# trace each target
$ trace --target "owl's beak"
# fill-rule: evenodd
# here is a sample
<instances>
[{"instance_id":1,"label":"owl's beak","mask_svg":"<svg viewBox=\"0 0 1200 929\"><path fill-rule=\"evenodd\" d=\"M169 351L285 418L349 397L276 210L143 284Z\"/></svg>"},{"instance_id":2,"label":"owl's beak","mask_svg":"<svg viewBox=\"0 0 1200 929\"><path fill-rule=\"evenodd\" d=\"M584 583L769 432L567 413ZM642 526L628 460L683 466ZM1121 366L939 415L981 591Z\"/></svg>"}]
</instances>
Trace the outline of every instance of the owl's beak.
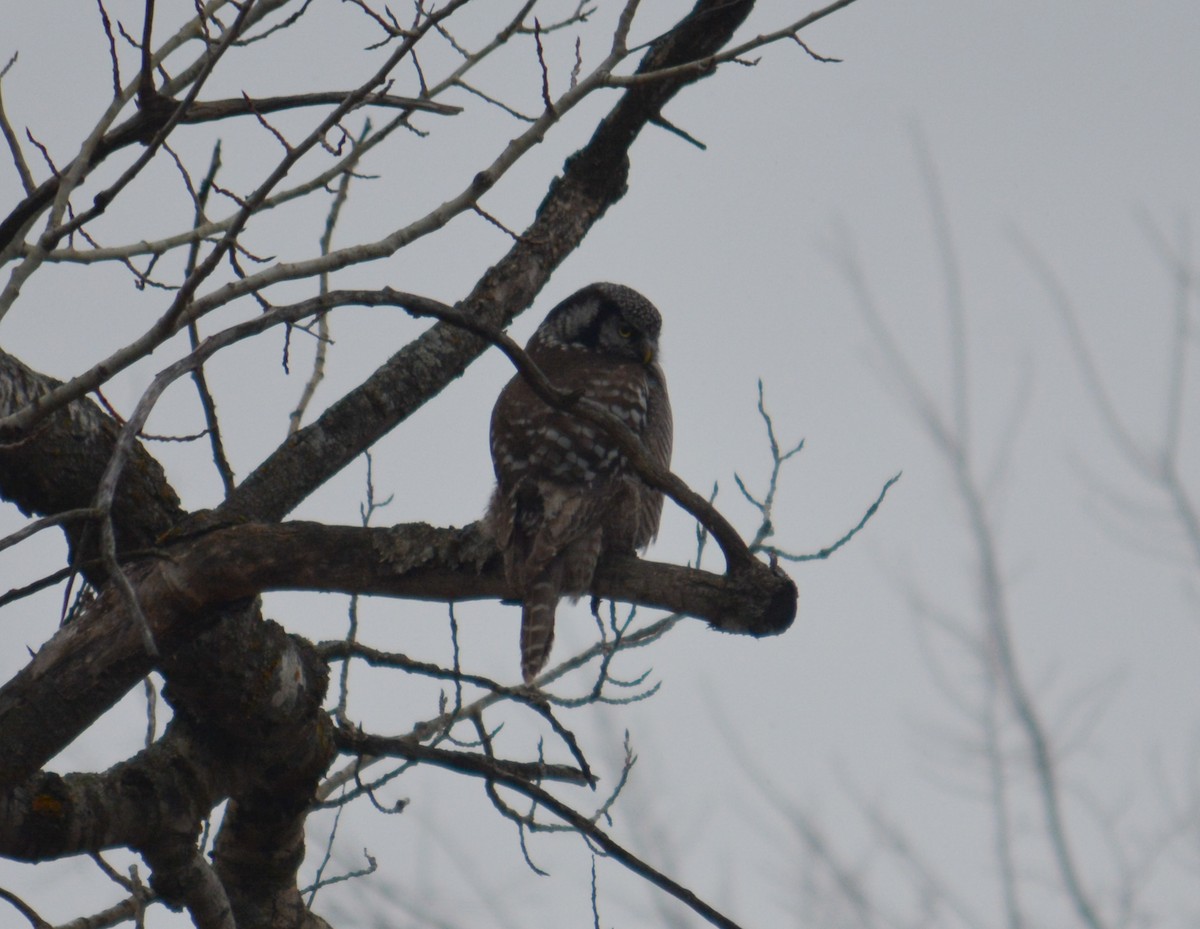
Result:
<instances>
[{"instance_id":1,"label":"owl's beak","mask_svg":"<svg viewBox=\"0 0 1200 929\"><path fill-rule=\"evenodd\" d=\"M651 343L646 343L643 348L643 360L645 364L649 365L656 359L656 346Z\"/></svg>"}]
</instances>

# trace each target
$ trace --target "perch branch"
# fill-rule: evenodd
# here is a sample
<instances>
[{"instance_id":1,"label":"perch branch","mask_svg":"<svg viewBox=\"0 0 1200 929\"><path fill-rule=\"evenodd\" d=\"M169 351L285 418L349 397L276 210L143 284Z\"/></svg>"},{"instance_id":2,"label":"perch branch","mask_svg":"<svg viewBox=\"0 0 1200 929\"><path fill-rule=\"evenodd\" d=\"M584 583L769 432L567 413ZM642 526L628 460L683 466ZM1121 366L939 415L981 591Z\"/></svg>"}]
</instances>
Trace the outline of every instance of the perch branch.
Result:
<instances>
[{"instance_id":1,"label":"perch branch","mask_svg":"<svg viewBox=\"0 0 1200 929\"><path fill-rule=\"evenodd\" d=\"M297 523L220 525L178 539L158 557L124 568L160 653L171 655L221 617L217 607L273 590L332 591L450 602L512 597L492 543L474 528L448 529L412 523L383 529ZM123 595L111 585L77 618L59 630L22 671L0 690L0 743L11 747L0 758L0 784L18 784L40 768L153 668ZM681 613L706 620L720 630L758 636L781 633L794 619L797 592L789 579L754 561L750 571L726 576L629 557L602 560L590 591L593 595Z\"/></svg>"}]
</instances>

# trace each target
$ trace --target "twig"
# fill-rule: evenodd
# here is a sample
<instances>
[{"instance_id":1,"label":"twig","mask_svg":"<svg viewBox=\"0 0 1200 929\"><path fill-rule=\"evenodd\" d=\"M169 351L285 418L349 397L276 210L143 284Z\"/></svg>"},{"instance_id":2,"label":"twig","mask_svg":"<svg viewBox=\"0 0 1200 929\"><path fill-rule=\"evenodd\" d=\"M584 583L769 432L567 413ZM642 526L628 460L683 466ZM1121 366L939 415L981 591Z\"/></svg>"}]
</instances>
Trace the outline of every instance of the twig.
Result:
<instances>
[{"instance_id":1,"label":"twig","mask_svg":"<svg viewBox=\"0 0 1200 929\"><path fill-rule=\"evenodd\" d=\"M310 7L312 0L304 0L301 6L291 14L279 22L272 25L256 35L243 37L234 43L238 47L245 47L263 40L276 33L290 27L304 15Z\"/></svg>"},{"instance_id":2,"label":"twig","mask_svg":"<svg viewBox=\"0 0 1200 929\"><path fill-rule=\"evenodd\" d=\"M356 658L366 661L369 665L396 668L436 679L453 681L456 685L467 684L481 688L496 698L505 698L532 709L546 721L563 742L576 762L583 781L594 786L595 779L574 735L555 718L544 696L527 687L508 687L483 676L443 668L439 665L418 661L399 653L382 651L352 640L351 639L319 643L316 647L318 652L326 661ZM477 704L466 710L459 705L453 712L442 714L438 721L444 724L437 727L427 723L415 727L413 735L407 739L420 741L439 731L449 731L454 722L482 713L482 707ZM328 786L322 788L323 795L328 795Z\"/></svg>"},{"instance_id":3,"label":"twig","mask_svg":"<svg viewBox=\"0 0 1200 929\"><path fill-rule=\"evenodd\" d=\"M1111 439L1126 458L1146 473L1152 472L1153 465L1125 425L1117 411L1104 380L1086 342L1072 301L1065 288L1044 257L1023 235L1013 231L1012 236L1015 247L1044 289L1067 332L1068 340L1087 389L1103 421Z\"/></svg>"},{"instance_id":4,"label":"twig","mask_svg":"<svg viewBox=\"0 0 1200 929\"><path fill-rule=\"evenodd\" d=\"M145 0L142 37L140 45L141 57L141 64L139 74L138 94L139 106L151 106L157 94L154 84L153 75L153 56L151 52L155 6L155 0Z\"/></svg>"},{"instance_id":5,"label":"twig","mask_svg":"<svg viewBox=\"0 0 1200 929\"><path fill-rule=\"evenodd\" d=\"M233 492L235 481L233 472L224 448L215 402L208 384L204 367L201 363L192 370L192 379L196 387L207 428L213 460L224 489L226 497ZM194 193L194 228L199 227L204 219L204 210L221 164L221 148L219 140L214 146L208 170L199 187ZM195 239L190 246L184 273L186 278L194 271L199 251L199 239ZM194 352L201 342L196 321L190 318L187 325L190 346Z\"/></svg>"},{"instance_id":6,"label":"twig","mask_svg":"<svg viewBox=\"0 0 1200 929\"><path fill-rule=\"evenodd\" d=\"M314 875L313 883L300 893L308 892L308 898L305 905L311 910L318 890L327 883L335 883L338 879L331 879L327 882L323 879L325 870L332 858L333 848L344 805L338 805L335 811L333 821L326 839L324 853ZM374 861L370 858L373 871Z\"/></svg>"},{"instance_id":7,"label":"twig","mask_svg":"<svg viewBox=\"0 0 1200 929\"><path fill-rule=\"evenodd\" d=\"M500 109L514 118L526 123L536 123L537 117L524 114L494 97L460 79L456 81L456 86Z\"/></svg>"},{"instance_id":8,"label":"twig","mask_svg":"<svg viewBox=\"0 0 1200 929\"><path fill-rule=\"evenodd\" d=\"M383 30L389 39L406 35L406 30L400 27L390 9L388 9L389 19L385 19L366 4L364 0L347 0L350 4L359 8ZM442 32L440 25L437 31Z\"/></svg>"},{"instance_id":9,"label":"twig","mask_svg":"<svg viewBox=\"0 0 1200 929\"><path fill-rule=\"evenodd\" d=\"M314 355L312 373L306 381L298 405L289 415L288 435L297 432L318 386L323 379L329 342L328 318L323 313L318 320L317 344ZM338 186L327 216L324 230L319 243L320 253L327 256L331 249L332 237L343 207L347 199L354 168L360 156L355 153L362 151L362 143L370 134L371 125L368 119L350 154L344 162L344 171L340 176ZM319 293L327 293L329 289L329 273L323 270L319 276ZM368 458L368 473L371 465Z\"/></svg>"},{"instance_id":10,"label":"twig","mask_svg":"<svg viewBox=\"0 0 1200 929\"><path fill-rule=\"evenodd\" d=\"M302 894L309 893L308 905L311 909L317 891L322 888L353 880L373 874L378 870L378 863L375 857L370 854L367 849L363 849L363 855L367 866L329 877L322 877L320 871L312 884L305 888L300 889ZM341 807L338 811L340 815ZM328 855L325 860L328 861Z\"/></svg>"},{"instance_id":11,"label":"twig","mask_svg":"<svg viewBox=\"0 0 1200 929\"><path fill-rule=\"evenodd\" d=\"M143 610L135 589L117 559L115 533L111 512L111 500L103 508L107 511L101 521L101 550L102 562L111 579L115 582L136 625L140 632L145 652L152 660L157 660L160 653L149 621Z\"/></svg>"},{"instance_id":12,"label":"twig","mask_svg":"<svg viewBox=\"0 0 1200 929\"><path fill-rule=\"evenodd\" d=\"M233 344L260 334L270 328L326 312L335 307L349 305L407 307L407 298L385 288L381 291L333 291L293 304L273 308L245 322L232 326L209 337L190 353L159 372L141 397L134 411L123 426L97 490L96 505L106 512L110 512L117 482L133 443L164 390L181 376L192 371L217 352Z\"/></svg>"},{"instance_id":13,"label":"twig","mask_svg":"<svg viewBox=\"0 0 1200 929\"><path fill-rule=\"evenodd\" d=\"M946 290L945 303L950 342L953 407L953 432L957 439L957 454L968 458L972 445L970 414L969 358L962 276L960 264L954 244L954 236L950 225L949 212L936 168L925 138L918 126L913 131L915 148L933 224L935 240Z\"/></svg>"},{"instance_id":14,"label":"twig","mask_svg":"<svg viewBox=\"0 0 1200 929\"><path fill-rule=\"evenodd\" d=\"M819 62L824 63L842 63L843 59L825 56L818 54L797 35L793 34L792 38L810 57Z\"/></svg>"},{"instance_id":15,"label":"twig","mask_svg":"<svg viewBox=\"0 0 1200 929\"><path fill-rule=\"evenodd\" d=\"M0 131L3 135L9 148L12 159L25 193L29 196L35 191L36 185L25 158L17 136L6 114L3 103L2 85L4 77L17 61L18 57L16 52L0 71Z\"/></svg>"},{"instance_id":16,"label":"twig","mask_svg":"<svg viewBox=\"0 0 1200 929\"><path fill-rule=\"evenodd\" d=\"M680 138L702 151L707 151L707 145L696 138L681 128L668 121L666 118L660 115L651 120L651 124L656 125L674 135Z\"/></svg>"},{"instance_id":17,"label":"twig","mask_svg":"<svg viewBox=\"0 0 1200 929\"><path fill-rule=\"evenodd\" d=\"M66 223L61 223L52 215L50 224L39 241L39 248L47 249L71 233L105 212L107 207L130 182L140 174L194 103L197 96L236 34L243 26L253 4L245 3L237 19L226 35L206 59L200 74L183 99L176 104L173 100L156 94L154 98L161 105L171 107L171 114L145 143L144 149L135 160L114 182L94 196L92 206ZM65 192L70 191L75 174L82 174L84 163L77 159L70 168L68 183L59 191L58 200L62 200Z\"/></svg>"},{"instance_id":18,"label":"twig","mask_svg":"<svg viewBox=\"0 0 1200 929\"><path fill-rule=\"evenodd\" d=\"M858 523L844 535L832 544L814 553L802 555L793 555L771 546L762 546L761 550L769 552L784 560L798 562L826 559L852 539L876 513L890 488L901 479L902 472L898 472L885 482L874 502L870 505Z\"/></svg>"},{"instance_id":19,"label":"twig","mask_svg":"<svg viewBox=\"0 0 1200 929\"><path fill-rule=\"evenodd\" d=\"M986 502L967 451L968 437L960 431L969 427L968 410L957 409L951 418L941 413L929 399L924 385L872 302L860 271L851 263L848 273L859 297L858 308L879 339L893 374L900 380L909 404L929 433L930 440L949 467L958 496L966 512L966 524L978 555L978 603L987 644L983 673L993 675L1017 721L1029 751L1029 763L1036 784L1046 836L1064 890L1082 924L1094 929L1106 926L1089 891L1084 886L1070 841L1062 806L1062 784L1047 731L1025 681L1012 640L1012 626L1002 578L1002 568Z\"/></svg>"},{"instance_id":20,"label":"twig","mask_svg":"<svg viewBox=\"0 0 1200 929\"><path fill-rule=\"evenodd\" d=\"M625 867L683 903L708 922L723 929L740 929L739 925L705 902L691 891L638 857L615 841L594 822L536 784L509 770L505 765L477 762L469 767L452 766L453 770L500 784L517 792L549 811ZM348 746L353 746L363 739L363 750L368 754L379 754L380 744L369 738L339 731L339 736L347 740Z\"/></svg>"},{"instance_id":21,"label":"twig","mask_svg":"<svg viewBox=\"0 0 1200 929\"><path fill-rule=\"evenodd\" d=\"M102 0L96 0L104 31L106 35L109 49L114 99L120 98L122 94L122 84L116 46L111 24L107 11Z\"/></svg>"},{"instance_id":22,"label":"twig","mask_svg":"<svg viewBox=\"0 0 1200 929\"><path fill-rule=\"evenodd\" d=\"M633 75L609 75L608 82L610 86L625 87L654 82L663 79L705 74L722 63L737 62L748 52L782 40L797 39L796 34L808 26L852 4L856 0L838 0L808 15L788 26L770 33L762 34L737 46L705 57L681 64L638 73Z\"/></svg>"},{"instance_id":23,"label":"twig","mask_svg":"<svg viewBox=\"0 0 1200 929\"><path fill-rule=\"evenodd\" d=\"M589 784L591 779L583 772L572 766L542 762L528 763L493 757L489 758L474 752L453 751L426 745L411 738L392 738L369 735L358 730L340 728L334 731L339 750L374 757L397 757L462 773L501 781L519 783L548 780L576 784Z\"/></svg>"},{"instance_id":24,"label":"twig","mask_svg":"<svg viewBox=\"0 0 1200 929\"><path fill-rule=\"evenodd\" d=\"M376 511L388 507L393 500L393 495L389 495L382 501L376 501L373 477L373 459L371 453L368 449L364 454L366 465L366 504L360 504L360 520L363 527L368 527ZM349 696L349 673L351 661L344 661L340 670L339 681L338 701L334 711L334 718L342 725L348 725L347 711ZM349 646L357 645L359 596L353 595L349 598L348 611L348 627L345 641Z\"/></svg>"},{"instance_id":25,"label":"twig","mask_svg":"<svg viewBox=\"0 0 1200 929\"><path fill-rule=\"evenodd\" d=\"M542 85L541 89L543 104L548 112L554 113L554 104L550 92L548 68L545 57L541 36L541 24L535 17L533 32L538 63L541 73Z\"/></svg>"},{"instance_id":26,"label":"twig","mask_svg":"<svg viewBox=\"0 0 1200 929\"><path fill-rule=\"evenodd\" d=\"M75 521L98 518L101 512L93 508L78 508L53 514L33 521L0 540L0 552L21 542L44 529Z\"/></svg>"},{"instance_id":27,"label":"twig","mask_svg":"<svg viewBox=\"0 0 1200 929\"><path fill-rule=\"evenodd\" d=\"M31 907L19 897L6 889L0 887L0 898L12 905L21 915L25 917L35 929L53 929L50 923L45 920Z\"/></svg>"},{"instance_id":28,"label":"twig","mask_svg":"<svg viewBox=\"0 0 1200 929\"><path fill-rule=\"evenodd\" d=\"M281 146L286 154L289 156L293 155L293 146L289 143L280 130L276 129L265 117L264 113L254 105L254 101L246 94L242 95L251 113L256 119L258 123L272 135Z\"/></svg>"},{"instance_id":29,"label":"twig","mask_svg":"<svg viewBox=\"0 0 1200 929\"><path fill-rule=\"evenodd\" d=\"M487 222L499 229L508 236L515 242L521 241L520 235L508 227L498 219L483 209L477 203L473 207L473 211Z\"/></svg>"},{"instance_id":30,"label":"twig","mask_svg":"<svg viewBox=\"0 0 1200 929\"><path fill-rule=\"evenodd\" d=\"M681 617L673 613L642 629L626 635L618 647L608 642L598 642L543 674L537 682L541 694L545 697L547 684L587 664L598 657L603 659L617 647L629 649L645 646L657 641L674 627ZM486 685L487 693L472 703L458 709L418 723L410 731L410 737L420 739L430 734L447 731L458 722L466 720L503 700L529 701L531 694L528 688L508 688L490 681ZM318 800L326 799L343 784L353 779L359 771L378 762L379 758L363 757L325 780L317 792ZM477 683L486 679L450 671L400 656L405 660L392 662L394 655L388 654L388 660L381 663L437 677L459 677L466 683ZM330 642L317 645L318 653L327 660L334 660L345 646L345 642ZM372 649L355 642L352 649L361 652L364 660L372 661Z\"/></svg>"},{"instance_id":31,"label":"twig","mask_svg":"<svg viewBox=\"0 0 1200 929\"><path fill-rule=\"evenodd\" d=\"M20 588L13 588L0 596L0 607L3 607L40 591L54 586L62 581L72 577L77 569L77 565L71 564ZM66 612L70 596L64 598L63 609L64 617Z\"/></svg>"}]
</instances>

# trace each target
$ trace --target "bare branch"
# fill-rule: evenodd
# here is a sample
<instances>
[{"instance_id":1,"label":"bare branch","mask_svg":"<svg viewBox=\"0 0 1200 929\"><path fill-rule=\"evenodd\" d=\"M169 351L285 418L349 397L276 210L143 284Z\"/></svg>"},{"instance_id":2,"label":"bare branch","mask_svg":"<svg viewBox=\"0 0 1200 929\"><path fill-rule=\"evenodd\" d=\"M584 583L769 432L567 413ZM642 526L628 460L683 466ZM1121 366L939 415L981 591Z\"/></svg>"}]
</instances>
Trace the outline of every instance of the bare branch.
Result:
<instances>
[{"instance_id":1,"label":"bare branch","mask_svg":"<svg viewBox=\"0 0 1200 929\"><path fill-rule=\"evenodd\" d=\"M1086 343L1073 305L1065 289L1045 259L1027 239L1014 231L1013 240L1018 251L1044 288L1067 331L1069 342L1089 392L1094 400L1112 439L1128 460L1147 470L1152 467L1141 450L1139 444L1129 432L1117 412L1103 379Z\"/></svg>"},{"instance_id":2,"label":"bare branch","mask_svg":"<svg viewBox=\"0 0 1200 929\"><path fill-rule=\"evenodd\" d=\"M546 780L577 784L594 784L594 778L575 767L540 762L534 763L517 762L468 752L453 751L427 746L410 738L392 738L369 735L357 730L338 729L336 733L340 750L373 758L396 757L431 765L466 774L494 779L510 779L534 782Z\"/></svg>"},{"instance_id":3,"label":"bare branch","mask_svg":"<svg viewBox=\"0 0 1200 929\"><path fill-rule=\"evenodd\" d=\"M486 340L463 339L460 330L440 323L397 354L370 377L256 469L225 506L226 512L271 519L280 519L319 485L430 399L486 348ZM579 243L602 214L626 192L629 146L648 122L688 80L628 90L599 125L591 140L571 157L521 238L477 283L470 294L456 305L463 317L482 319L500 328L531 303L556 267ZM721 3L710 10L705 3L688 20L703 19L704 28L687 28L648 57L647 68L678 57L692 57L707 48L718 47L749 11L749 5ZM455 198L424 219L378 243L381 250L402 247L401 237L422 235L460 209L468 209L494 182L498 169L503 169L550 124L546 115L513 142L476 180L464 198ZM566 99L580 99L607 66L603 64L555 104L563 113ZM341 267L346 259L335 252L318 268L308 263L308 273ZM208 299L215 303L235 296L224 287ZM271 281L255 275L263 286Z\"/></svg>"},{"instance_id":4,"label":"bare branch","mask_svg":"<svg viewBox=\"0 0 1200 929\"><path fill-rule=\"evenodd\" d=\"M168 309L149 331L89 370L42 397L38 405L0 420L0 438L8 431L22 431L49 412L87 392L148 353L179 329L188 318L197 318L239 296L254 294L273 283L306 277L386 255L445 225L451 218L468 209L531 147L537 144L563 111L572 107L601 84L596 74L562 96L556 104L556 113L547 113L518 138L511 141L488 169L481 171L464 191L418 221L369 246L356 246L305 262L275 264L265 270L222 286L207 297L194 299L197 287L216 267L224 255L233 248L238 233L270 191L285 176L293 163L312 146L373 86L382 81L407 52L412 39L394 53L373 78L336 108L305 140L295 145L253 194L247 197L220 241L185 282ZM447 15L466 0L458 0L439 10L438 17Z\"/></svg>"},{"instance_id":5,"label":"bare branch","mask_svg":"<svg viewBox=\"0 0 1200 929\"><path fill-rule=\"evenodd\" d=\"M116 47L111 24L107 11L102 0L97 0L97 4L108 43L112 75L114 98L120 98L122 93L120 71Z\"/></svg>"},{"instance_id":6,"label":"bare branch","mask_svg":"<svg viewBox=\"0 0 1200 929\"><path fill-rule=\"evenodd\" d=\"M824 56L817 53L810 47L797 35L793 34L792 38L810 57L819 62L824 63L841 63L843 60L839 58Z\"/></svg>"},{"instance_id":7,"label":"bare branch","mask_svg":"<svg viewBox=\"0 0 1200 929\"><path fill-rule=\"evenodd\" d=\"M514 118L526 123L532 123L536 122L537 117L524 114L511 107L480 89L460 79L456 81L456 86L500 109Z\"/></svg>"},{"instance_id":8,"label":"bare branch","mask_svg":"<svg viewBox=\"0 0 1200 929\"><path fill-rule=\"evenodd\" d=\"M306 382L296 408L289 415L288 435L298 431L305 413L324 375L326 355L329 343L328 317L323 314L317 320L317 341L312 372ZM370 134L371 126L367 121L347 160L327 216L325 227L319 243L321 254L326 256L331 248L333 233L342 209L348 197L350 181L363 149L362 144ZM329 274L324 272L319 277L319 293L327 293L329 289ZM227 490L232 493L232 485Z\"/></svg>"},{"instance_id":9,"label":"bare branch","mask_svg":"<svg viewBox=\"0 0 1200 929\"><path fill-rule=\"evenodd\" d=\"M36 855L121 846L144 855L161 901L205 929L265 924L282 912L305 929L326 925L304 903L296 879L313 792L333 757L334 731L325 702L330 660L361 660L434 679L440 699L406 738L361 744L405 761L469 772L520 825L522 842L538 828L575 831L718 926L734 923L600 831L633 761L629 752L614 792L590 812L572 809L544 790L549 780L591 787L596 779L564 714L576 705L644 699L659 687L649 674L623 673L615 653L654 643L686 615L725 631L755 635L778 634L795 618L796 587L777 567L758 560L718 511L669 472L650 468L628 428L587 399L558 392L503 332L627 188L632 144L648 124L677 131L661 112L678 91L702 75L684 67L719 54L754 6L752 0L704 0L647 51L637 68L655 78L611 94L609 76L630 58L626 43L638 0L622 4L610 54L587 71L583 38L572 34L594 11L582 0L549 26L533 18L534 0L497 12L481 48L448 18L469 0L417 1L404 25L383 4L354 0L383 32L388 47L371 60L369 77L347 92L207 101L199 99L227 48L277 35L320 6L307 0L195 0L193 17L164 39L155 0L142 0L142 25L107 23L115 98L71 154L54 143L53 178L36 185L14 140L9 145L26 193L0 222L0 263L14 263L0 298L1 312L46 262L123 262L139 288L177 288L171 296L136 294L153 324L132 321L64 383L31 372L0 351L0 493L37 519L0 543L11 546L54 524L70 542L70 594L83 589L67 621L0 692L0 852L28 855L48 810L57 828ZM454 606L459 600L511 598L497 552L477 527L367 526L377 502L368 458L368 494L361 527L278 523L319 486L439 392L492 344L499 345L548 400L614 435L643 477L693 513L726 554L725 574L614 556L597 567L590 594L610 601L607 622L595 607L600 640L546 675L543 684L582 667L553 694L508 686L465 670ZM541 66L543 113L478 162L484 168L425 215L403 215L373 241L331 244L360 158L419 112L448 116L460 109L429 99L453 88L507 41ZM277 326L318 338L317 359L288 437L238 486L221 438L214 355ZM353 600L350 639L316 649L260 614L258 594L281 589L412 598L450 603L450 666L429 665L358 643ZM377 262L471 211L509 234L508 250L452 306L392 290L331 290L333 272ZM302 428L328 343L327 311L344 305L435 308L438 322ZM192 376L226 498L218 510L186 513L140 439L171 383ZM598 90L610 98L590 140L569 158L526 228L506 229L479 201L575 107ZM158 689L147 683L144 753L101 775L53 775L39 770L152 670L161 675L173 718L159 735ZM283 144L258 175L218 183L219 148L202 180L178 127L251 114ZM183 214L164 218L168 236L110 247L99 226L119 222L116 203L136 210L143 171L152 160L167 171L169 206L183 196ZM327 186L334 195L317 257L262 243L277 225L256 217ZM481 714L500 700L551 742L549 755L513 756ZM150 894L132 871L125 903L76 922L90 929L124 917L140 923ZM88 400L118 376L137 385L128 421ZM391 109L381 130L367 122L347 153L353 112L367 105ZM347 724L348 677L335 707L349 749L366 737ZM390 94L411 54L419 94ZM121 87L116 36L139 72ZM616 601L673 611L650 623ZM552 94L551 52L562 52L561 94ZM209 859L208 821L228 801ZM286 122L267 114L321 106ZM358 783L342 797L369 795L376 785ZM100 162L132 145L101 173ZM158 433L196 431L174 423Z\"/></svg>"},{"instance_id":10,"label":"bare branch","mask_svg":"<svg viewBox=\"0 0 1200 929\"><path fill-rule=\"evenodd\" d=\"M795 555L783 551L773 546L760 546L760 550L770 553L784 560L799 562L814 560L822 560L828 558L852 539L877 512L890 488L901 479L901 473L897 473L887 480L882 487L879 494L875 500L868 508L858 523L834 543L812 554Z\"/></svg>"},{"instance_id":11,"label":"bare branch","mask_svg":"<svg viewBox=\"0 0 1200 929\"><path fill-rule=\"evenodd\" d=\"M913 127L914 145L926 192L946 293L947 328L949 332L952 376L951 394L954 406L953 433L957 436L958 453L965 457L969 456L971 447L970 422L970 386L968 377L969 359L962 277L949 218L949 212L934 163L925 138L919 127Z\"/></svg>"},{"instance_id":12,"label":"bare branch","mask_svg":"<svg viewBox=\"0 0 1200 929\"><path fill-rule=\"evenodd\" d=\"M152 45L153 25L155 6L155 0L145 0L143 22L143 31L140 45L141 57L141 62L137 95L139 106L148 107L153 105L157 92L154 85ZM116 92L120 93L119 83Z\"/></svg>"},{"instance_id":13,"label":"bare branch","mask_svg":"<svg viewBox=\"0 0 1200 929\"><path fill-rule=\"evenodd\" d=\"M1012 639L1012 625L995 534L974 465L967 453L968 437L961 432L968 427L967 409L961 409L952 417L946 417L932 404L914 368L893 338L868 293L862 274L851 264L850 278L858 294L858 308L879 339L891 372L903 386L906 399L948 467L957 496L964 509L966 526L977 556L976 599L986 641L983 670L1004 697L1019 726L1029 752L1029 765L1037 787L1043 825L1062 887L1081 921L1091 929L1102 929L1105 925L1092 894L1084 885L1063 809L1063 786L1048 733L1027 684ZM965 331L951 341L965 340ZM966 377L965 362L960 377Z\"/></svg>"},{"instance_id":14,"label":"bare branch","mask_svg":"<svg viewBox=\"0 0 1200 929\"><path fill-rule=\"evenodd\" d=\"M94 519L100 515L100 511L93 508L84 508L65 511L37 519L0 540L0 551L17 544L46 528L52 527L79 520Z\"/></svg>"},{"instance_id":15,"label":"bare branch","mask_svg":"<svg viewBox=\"0 0 1200 929\"><path fill-rule=\"evenodd\" d=\"M542 98L545 109L550 112L554 112L554 105L550 90L548 69L545 58L541 37L541 28L540 23L535 17L534 26L534 35L536 51L542 80Z\"/></svg>"},{"instance_id":16,"label":"bare branch","mask_svg":"<svg viewBox=\"0 0 1200 929\"><path fill-rule=\"evenodd\" d=\"M1119 413L1108 385L1087 343L1072 302L1065 288L1044 258L1024 237L1014 234L1017 247L1046 291L1066 330L1069 342L1087 390L1113 443L1121 454L1166 500L1186 540L1195 564L1200 567L1200 507L1181 476L1179 459L1182 424L1190 307L1193 273L1187 265L1176 260L1161 245L1161 237L1151 233L1160 243L1159 247L1174 279L1176 290L1172 318L1173 336L1167 366L1165 417L1162 438L1146 449L1147 443L1139 440Z\"/></svg>"},{"instance_id":17,"label":"bare branch","mask_svg":"<svg viewBox=\"0 0 1200 929\"><path fill-rule=\"evenodd\" d=\"M460 773L485 778L488 782L502 785L529 798L558 817L632 872L644 878L686 905L711 924L726 929L740 929L737 924L706 903L689 890L621 846L591 820L531 781L492 766L482 765L475 768L454 768ZM380 740L360 733L340 732L344 747L369 755L379 755L386 745L394 740Z\"/></svg>"},{"instance_id":18,"label":"bare branch","mask_svg":"<svg viewBox=\"0 0 1200 929\"><path fill-rule=\"evenodd\" d=\"M32 194L35 189L36 185L25 158L17 135L12 126L4 109L2 89L4 77L16 62L18 57L15 52L0 72L0 131L3 135L8 146L15 167L23 188L27 194Z\"/></svg>"},{"instance_id":19,"label":"bare branch","mask_svg":"<svg viewBox=\"0 0 1200 929\"><path fill-rule=\"evenodd\" d=\"M203 364L199 364L192 370L192 378L197 390L204 415L213 456L213 460L227 496L234 490L234 475L224 448L215 402L207 382ZM220 165L220 142L214 146L209 168L195 195L194 227L199 227L204 219L204 211ZM195 267L200 245L196 239L191 245L185 267L185 277L190 275ZM201 342L196 320L189 320L187 325L189 340L193 352L197 350Z\"/></svg>"},{"instance_id":20,"label":"bare branch","mask_svg":"<svg viewBox=\"0 0 1200 929\"><path fill-rule=\"evenodd\" d=\"M12 905L35 929L53 929L53 927L25 902L21 898L4 888L0 888L0 898Z\"/></svg>"}]
</instances>

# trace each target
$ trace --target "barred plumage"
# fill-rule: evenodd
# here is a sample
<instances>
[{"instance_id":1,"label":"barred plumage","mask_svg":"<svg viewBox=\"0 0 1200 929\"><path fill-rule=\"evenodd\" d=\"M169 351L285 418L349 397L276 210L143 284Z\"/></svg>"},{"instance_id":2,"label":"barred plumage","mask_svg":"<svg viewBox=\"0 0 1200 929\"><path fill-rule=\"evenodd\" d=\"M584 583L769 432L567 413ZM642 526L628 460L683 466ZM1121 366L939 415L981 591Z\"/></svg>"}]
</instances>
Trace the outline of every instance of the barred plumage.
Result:
<instances>
[{"instance_id":1,"label":"barred plumage","mask_svg":"<svg viewBox=\"0 0 1200 929\"><path fill-rule=\"evenodd\" d=\"M544 403L518 374L503 389L494 407L491 423L491 448L497 483L484 521L503 555L507 579L522 600L521 656L523 678L529 683L546 664L553 639L555 610L561 596L576 598L588 590L599 558L608 553L631 553L648 545L657 533L664 498L642 481L603 430ZM661 316L646 298L622 284L596 283L577 292L552 309L525 347L531 358L556 387L581 392L617 416L639 436L653 459L664 468L669 466L672 443L672 417L663 373L657 361Z\"/></svg>"}]
</instances>

